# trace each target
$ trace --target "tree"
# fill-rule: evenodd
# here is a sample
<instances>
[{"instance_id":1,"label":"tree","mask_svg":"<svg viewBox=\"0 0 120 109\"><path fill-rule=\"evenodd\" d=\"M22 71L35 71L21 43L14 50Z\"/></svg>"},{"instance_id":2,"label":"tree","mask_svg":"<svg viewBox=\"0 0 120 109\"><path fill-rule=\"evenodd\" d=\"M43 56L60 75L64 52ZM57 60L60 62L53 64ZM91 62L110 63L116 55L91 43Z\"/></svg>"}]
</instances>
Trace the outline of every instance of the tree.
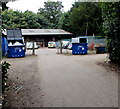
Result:
<instances>
[{"instance_id":1,"label":"tree","mask_svg":"<svg viewBox=\"0 0 120 109\"><path fill-rule=\"evenodd\" d=\"M77 34L84 35L93 35L93 33L96 34L100 34L101 32L101 26L102 22L101 24L102 20L101 9L98 4L99 3L89 2L90 3L86 2L75 2L73 6L70 11L70 24L73 29L73 32Z\"/></svg>"},{"instance_id":2,"label":"tree","mask_svg":"<svg viewBox=\"0 0 120 109\"><path fill-rule=\"evenodd\" d=\"M70 12L69 11L64 13L63 13L59 20L58 24L58 28L68 31L72 31L70 23L69 16Z\"/></svg>"},{"instance_id":3,"label":"tree","mask_svg":"<svg viewBox=\"0 0 120 109\"><path fill-rule=\"evenodd\" d=\"M112 62L119 63L120 65L120 47L119 49L120 45L120 31L119 33L120 29L120 14L119 16L120 10L120 2L112 2L108 3L102 3L101 7L102 9L102 16L104 21L103 24L103 30L107 37L108 45L107 43L108 47L109 57Z\"/></svg>"},{"instance_id":4,"label":"tree","mask_svg":"<svg viewBox=\"0 0 120 109\"><path fill-rule=\"evenodd\" d=\"M42 28L42 26L40 25L40 23L38 22L38 16L37 16L38 15L32 12L32 11L28 11L28 10L23 13L23 16L21 20L22 22L21 22L21 25L23 23L23 27L22 28L26 29L27 28L27 29L37 29L37 28ZM26 26L24 24L27 23ZM24 23L23 22L24 22Z\"/></svg>"},{"instance_id":5,"label":"tree","mask_svg":"<svg viewBox=\"0 0 120 109\"><path fill-rule=\"evenodd\" d=\"M47 17L46 19L43 15L37 14L38 23L42 26L38 28L42 28L43 29L50 28L50 24L51 25L49 21L48 22Z\"/></svg>"},{"instance_id":6,"label":"tree","mask_svg":"<svg viewBox=\"0 0 120 109\"><path fill-rule=\"evenodd\" d=\"M21 26L22 12L10 10L6 10L2 12L2 27L6 29L11 29L20 28Z\"/></svg>"},{"instance_id":7,"label":"tree","mask_svg":"<svg viewBox=\"0 0 120 109\"><path fill-rule=\"evenodd\" d=\"M44 8L41 8L38 10L38 14L42 15L46 18L48 18L46 19L50 22L51 26L50 28L58 28L58 24L59 18L62 14L62 9L63 7L62 2L58 1L57 2L49 1L48 2L44 2Z\"/></svg>"}]
</instances>

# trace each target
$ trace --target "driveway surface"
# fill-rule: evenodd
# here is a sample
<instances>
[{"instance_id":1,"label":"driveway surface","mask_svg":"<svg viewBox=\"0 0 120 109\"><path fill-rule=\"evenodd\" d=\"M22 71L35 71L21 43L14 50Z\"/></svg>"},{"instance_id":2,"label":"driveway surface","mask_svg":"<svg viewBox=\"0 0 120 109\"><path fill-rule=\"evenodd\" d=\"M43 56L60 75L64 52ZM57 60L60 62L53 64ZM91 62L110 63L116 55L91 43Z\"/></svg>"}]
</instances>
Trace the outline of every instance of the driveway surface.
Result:
<instances>
[{"instance_id":1,"label":"driveway surface","mask_svg":"<svg viewBox=\"0 0 120 109\"><path fill-rule=\"evenodd\" d=\"M11 68L9 71L9 77L13 85L11 88L12 91L10 93L12 97L8 97L11 101L10 105L14 107L20 107L18 106L29 107L118 107L118 74L111 71L111 72L106 69L101 65L99 63L104 61L105 60L107 55L106 54L102 54L80 55L74 55L56 54L56 49L41 48L37 50L36 49L36 54L35 56L29 55L31 51L27 51L27 55L25 58L7 59L2 59L7 61L11 64ZM19 87L16 90L15 87Z\"/></svg>"}]
</instances>

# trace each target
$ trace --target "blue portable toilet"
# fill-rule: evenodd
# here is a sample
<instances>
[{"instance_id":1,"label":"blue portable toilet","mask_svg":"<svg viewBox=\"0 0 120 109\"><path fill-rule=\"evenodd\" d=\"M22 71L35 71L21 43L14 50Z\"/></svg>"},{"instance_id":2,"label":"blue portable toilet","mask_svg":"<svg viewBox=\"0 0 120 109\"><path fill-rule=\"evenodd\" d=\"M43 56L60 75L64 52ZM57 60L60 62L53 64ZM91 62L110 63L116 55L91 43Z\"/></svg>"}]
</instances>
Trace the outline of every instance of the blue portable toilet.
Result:
<instances>
[{"instance_id":1,"label":"blue portable toilet","mask_svg":"<svg viewBox=\"0 0 120 109\"><path fill-rule=\"evenodd\" d=\"M11 29L7 30L7 35L8 47L8 51L7 56L10 58L16 58L21 57L25 57L25 45L22 37L22 33L20 29Z\"/></svg>"},{"instance_id":2,"label":"blue portable toilet","mask_svg":"<svg viewBox=\"0 0 120 109\"><path fill-rule=\"evenodd\" d=\"M8 47L8 43L6 38L4 37L2 37L2 56L6 56L7 55Z\"/></svg>"},{"instance_id":3,"label":"blue portable toilet","mask_svg":"<svg viewBox=\"0 0 120 109\"><path fill-rule=\"evenodd\" d=\"M87 54L88 49L87 44L88 46L88 39L85 37L80 37L76 38L72 38L72 54L74 55Z\"/></svg>"}]
</instances>

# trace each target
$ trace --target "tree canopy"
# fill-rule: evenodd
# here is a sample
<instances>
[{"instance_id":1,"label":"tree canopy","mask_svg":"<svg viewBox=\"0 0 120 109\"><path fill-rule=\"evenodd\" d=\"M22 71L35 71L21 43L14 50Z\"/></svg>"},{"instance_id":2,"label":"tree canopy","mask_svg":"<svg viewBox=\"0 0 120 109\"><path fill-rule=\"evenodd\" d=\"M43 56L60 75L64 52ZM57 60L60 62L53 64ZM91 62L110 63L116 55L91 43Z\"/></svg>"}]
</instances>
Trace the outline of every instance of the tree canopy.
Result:
<instances>
[{"instance_id":1,"label":"tree canopy","mask_svg":"<svg viewBox=\"0 0 120 109\"><path fill-rule=\"evenodd\" d=\"M75 34L87 35L100 34L101 32L101 21L102 23L101 14L101 9L98 4L99 3L89 2L75 2L75 3L71 9L70 14L70 25L72 26L73 30L73 32L77 33Z\"/></svg>"},{"instance_id":2,"label":"tree canopy","mask_svg":"<svg viewBox=\"0 0 120 109\"><path fill-rule=\"evenodd\" d=\"M34 13L30 11L27 11L23 12L10 10L6 10L2 12L2 26L7 29L11 29L9 28L13 29L17 28L26 29L44 28L48 28L49 23L45 17L44 16L40 16L39 14Z\"/></svg>"},{"instance_id":3,"label":"tree canopy","mask_svg":"<svg viewBox=\"0 0 120 109\"><path fill-rule=\"evenodd\" d=\"M58 1L57 2L49 1L48 2L44 2L44 8L40 8L38 11L38 15L39 14L45 17L46 19L47 17L47 19L50 23L51 24L50 28L58 28L58 23L59 19L62 14L62 9L63 7L62 2Z\"/></svg>"},{"instance_id":4,"label":"tree canopy","mask_svg":"<svg viewBox=\"0 0 120 109\"><path fill-rule=\"evenodd\" d=\"M62 9L63 7L62 2L59 1L55 2L47 1L49 2L44 2L44 8L40 8L37 14L31 11L28 11L28 10L24 12L19 11L7 10L7 9L2 12L2 16L3 26L5 28L24 28L22 29L31 28L29 29L34 28L32 29L37 28L48 28L46 29L58 28L58 25L59 19L62 15Z\"/></svg>"},{"instance_id":5,"label":"tree canopy","mask_svg":"<svg viewBox=\"0 0 120 109\"><path fill-rule=\"evenodd\" d=\"M58 24L58 28L64 29L64 30L72 32L72 29L70 23L69 16L70 12L69 11L64 13L63 13L59 20Z\"/></svg>"}]
</instances>

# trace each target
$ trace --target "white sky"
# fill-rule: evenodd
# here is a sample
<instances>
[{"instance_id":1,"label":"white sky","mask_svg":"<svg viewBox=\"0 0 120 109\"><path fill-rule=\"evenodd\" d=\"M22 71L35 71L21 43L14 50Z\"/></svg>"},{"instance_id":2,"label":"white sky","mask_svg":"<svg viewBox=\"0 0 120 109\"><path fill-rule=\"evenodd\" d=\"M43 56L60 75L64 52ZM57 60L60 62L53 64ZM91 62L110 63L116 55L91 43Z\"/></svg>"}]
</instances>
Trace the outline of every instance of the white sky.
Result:
<instances>
[{"instance_id":1,"label":"white sky","mask_svg":"<svg viewBox=\"0 0 120 109\"><path fill-rule=\"evenodd\" d=\"M41 6L43 9L44 3L45 1L49 1L47 0L16 0L18 1L6 3L8 4L6 5L12 9L16 10L20 10L24 12L25 11L27 10L32 11L36 13ZM64 11L68 11L72 6L72 4L76 1L74 0L58 0L63 2L62 3L64 7ZM54 1L59 1L57 0L51 0Z\"/></svg>"}]
</instances>

